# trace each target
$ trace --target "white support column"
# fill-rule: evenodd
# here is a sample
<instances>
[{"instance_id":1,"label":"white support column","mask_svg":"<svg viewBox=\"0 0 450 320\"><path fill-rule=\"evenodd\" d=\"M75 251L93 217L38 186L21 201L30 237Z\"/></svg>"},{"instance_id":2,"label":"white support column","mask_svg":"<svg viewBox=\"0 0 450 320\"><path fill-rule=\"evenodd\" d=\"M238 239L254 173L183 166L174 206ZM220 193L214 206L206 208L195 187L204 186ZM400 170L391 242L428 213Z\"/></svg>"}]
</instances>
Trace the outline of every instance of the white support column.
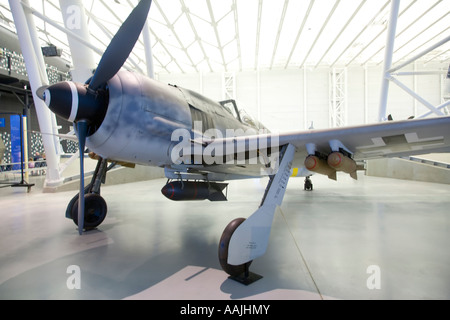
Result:
<instances>
[{"instance_id":1,"label":"white support column","mask_svg":"<svg viewBox=\"0 0 450 320\"><path fill-rule=\"evenodd\" d=\"M444 77L443 84L443 88L442 93L443 101L447 101L450 100L450 65L449 67L446 76Z\"/></svg>"},{"instance_id":2,"label":"white support column","mask_svg":"<svg viewBox=\"0 0 450 320\"><path fill-rule=\"evenodd\" d=\"M417 67L417 61L415 61L413 65L413 71L414 75L413 76L413 88L414 92L418 92L418 86ZM416 117L418 112L418 100L416 99L414 99L413 112L413 116Z\"/></svg>"},{"instance_id":3,"label":"white support column","mask_svg":"<svg viewBox=\"0 0 450 320\"><path fill-rule=\"evenodd\" d=\"M330 127L341 127L347 125L347 71L344 67L344 69L333 68L333 69L330 75L330 119L329 123Z\"/></svg>"},{"instance_id":4,"label":"white support column","mask_svg":"<svg viewBox=\"0 0 450 320\"><path fill-rule=\"evenodd\" d=\"M390 17L388 30L387 35L387 40L385 52L384 66L383 71L381 95L380 100L379 111L379 115L378 119L380 122L386 120L387 101L388 97L389 85L389 74L388 70L392 68L392 59L393 55L397 24L398 16L399 12L400 0L392 0Z\"/></svg>"},{"instance_id":5,"label":"white support column","mask_svg":"<svg viewBox=\"0 0 450 320\"><path fill-rule=\"evenodd\" d=\"M410 95L416 99L434 113L441 116L444 115L439 109L435 107L429 102L420 96L401 82L397 79L390 75L388 79L394 83L403 90Z\"/></svg>"},{"instance_id":6,"label":"white support column","mask_svg":"<svg viewBox=\"0 0 450 320\"><path fill-rule=\"evenodd\" d=\"M202 94L204 94L203 77L203 73L201 70L199 73L199 92Z\"/></svg>"},{"instance_id":7,"label":"white support column","mask_svg":"<svg viewBox=\"0 0 450 320\"><path fill-rule=\"evenodd\" d=\"M84 44L78 41L73 37L67 37L71 52L72 60L74 67L72 71L72 80L83 83L91 77L96 66L94 60L92 51ZM63 20L66 28L87 42L90 42L90 36L86 20L83 3L79 0L59 0Z\"/></svg>"},{"instance_id":8,"label":"white support column","mask_svg":"<svg viewBox=\"0 0 450 320\"><path fill-rule=\"evenodd\" d=\"M19 0L9 0L10 9L12 13L21 47L30 83L40 128L41 132L48 133L53 132L52 119L52 114L43 101L36 96L36 90L43 85L48 83L48 79L41 79L46 72L44 67L40 65L39 61L43 61L42 57L38 58L37 56L42 54L40 48L37 51L33 45L39 43L35 34L36 29L30 26L21 3ZM44 134L42 136L46 157L47 168L46 179L44 185L44 190L61 185L63 181L59 171L59 156L57 156L58 150L52 135ZM32 16L27 18L32 20ZM32 37L35 38L33 42Z\"/></svg>"},{"instance_id":9,"label":"white support column","mask_svg":"<svg viewBox=\"0 0 450 320\"><path fill-rule=\"evenodd\" d=\"M314 125L312 122L310 127L308 124L308 108L307 104L308 100L308 95L307 76L307 68L304 67L303 70L303 111L304 123L304 127L305 131L307 128L312 128L315 126Z\"/></svg>"},{"instance_id":10,"label":"white support column","mask_svg":"<svg viewBox=\"0 0 450 320\"><path fill-rule=\"evenodd\" d=\"M37 64L39 68L40 74L41 79L43 84L49 84L49 81L46 69L46 66L43 55L41 53L41 47L38 36L37 29L34 22L34 18L30 9L29 0L23 0L22 2L26 20L27 20L28 24L28 28L34 49ZM56 153L57 162L59 168L60 160L60 156L62 153L62 148L59 139L57 135L59 133L55 114L50 112L51 130L47 133L54 133L53 140L54 149Z\"/></svg>"},{"instance_id":11,"label":"white support column","mask_svg":"<svg viewBox=\"0 0 450 320\"><path fill-rule=\"evenodd\" d=\"M369 87L368 78L369 80L368 73L369 73L368 69L368 65L366 64L364 67L364 124L368 124L369 120Z\"/></svg>"},{"instance_id":12,"label":"white support column","mask_svg":"<svg viewBox=\"0 0 450 320\"><path fill-rule=\"evenodd\" d=\"M30 38L35 52L41 52L41 47L38 36L36 27L34 21L34 19L29 9L29 0L25 0L21 2L25 4L25 7L23 7L23 11L25 15L25 19L27 19L27 26L30 33ZM48 76L46 70L46 65L42 54L37 54L35 55L37 66L39 67L39 71L40 77L44 83L48 83Z\"/></svg>"},{"instance_id":13,"label":"white support column","mask_svg":"<svg viewBox=\"0 0 450 320\"><path fill-rule=\"evenodd\" d=\"M401 64L394 67L388 70L389 73L392 73L403 68L404 67L424 56L437 48L442 46L448 42L450 41L450 36L447 36L447 37L438 42L411 58Z\"/></svg>"},{"instance_id":14,"label":"white support column","mask_svg":"<svg viewBox=\"0 0 450 320\"><path fill-rule=\"evenodd\" d=\"M147 75L151 78L154 78L154 72L153 59L151 43L150 32L148 24L148 20L147 20L143 29L143 35L145 52L146 60L147 71Z\"/></svg>"},{"instance_id":15,"label":"white support column","mask_svg":"<svg viewBox=\"0 0 450 320\"><path fill-rule=\"evenodd\" d=\"M257 92L257 119L260 123L261 121L261 80L260 69L256 70Z\"/></svg>"},{"instance_id":16,"label":"white support column","mask_svg":"<svg viewBox=\"0 0 450 320\"><path fill-rule=\"evenodd\" d=\"M225 72L224 74L223 72L222 85L222 94L223 100L234 99L236 98L236 92L235 73L233 72Z\"/></svg>"}]
</instances>

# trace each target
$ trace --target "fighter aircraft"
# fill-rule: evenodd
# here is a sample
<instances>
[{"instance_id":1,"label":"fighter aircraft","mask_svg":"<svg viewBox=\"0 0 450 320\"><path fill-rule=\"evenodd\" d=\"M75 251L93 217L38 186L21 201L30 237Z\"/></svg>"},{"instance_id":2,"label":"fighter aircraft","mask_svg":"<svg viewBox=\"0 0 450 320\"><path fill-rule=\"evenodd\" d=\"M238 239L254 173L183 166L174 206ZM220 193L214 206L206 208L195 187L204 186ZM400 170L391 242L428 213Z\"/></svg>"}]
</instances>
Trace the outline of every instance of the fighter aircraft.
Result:
<instances>
[{"instance_id":1,"label":"fighter aircraft","mask_svg":"<svg viewBox=\"0 0 450 320\"><path fill-rule=\"evenodd\" d=\"M125 165L137 164L164 168L168 181L161 191L168 198L175 201L196 200L225 201L226 197L223 192L227 185L225 181L266 176L270 178L260 206L248 219L236 218L226 227L219 242L218 253L221 266L229 275L247 280L251 277L248 268L252 260L264 254L267 247L273 218L276 208L281 205L287 184L294 168L303 168L304 172L324 174L335 180L337 171L343 171L356 178L357 160L450 151L450 117L416 120L392 121L370 125L279 134L270 133L264 126L240 111L233 100L216 102L185 88L164 84L139 74L120 70L137 41L150 9L151 0L141 0L125 21L105 51L93 76L84 83L67 81L39 88L36 93L56 115L73 123L78 137L80 154L84 153L86 145L98 163L91 183L84 187L83 157L80 157L80 191L68 205L66 216L78 224L79 232L99 226L105 218L107 211L106 201L100 196L100 185L106 174L109 162L119 162Z\"/></svg>"}]
</instances>

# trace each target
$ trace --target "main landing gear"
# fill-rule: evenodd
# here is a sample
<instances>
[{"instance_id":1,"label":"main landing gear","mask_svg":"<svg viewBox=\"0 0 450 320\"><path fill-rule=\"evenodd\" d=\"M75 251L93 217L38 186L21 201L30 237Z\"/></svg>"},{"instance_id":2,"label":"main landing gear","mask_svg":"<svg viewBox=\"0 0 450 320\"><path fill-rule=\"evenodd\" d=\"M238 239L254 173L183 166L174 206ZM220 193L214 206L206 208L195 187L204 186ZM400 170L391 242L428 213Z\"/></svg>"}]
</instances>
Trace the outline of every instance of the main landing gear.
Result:
<instances>
[{"instance_id":1,"label":"main landing gear","mask_svg":"<svg viewBox=\"0 0 450 320\"><path fill-rule=\"evenodd\" d=\"M98 158L98 162L91 181L84 189L85 204L84 227L86 231L94 229L102 223L106 216L107 212L107 206L105 200L100 195L100 188L102 183L105 183L106 173L116 165L113 162L108 168L106 159ZM76 194L69 203L66 210L66 218L72 219L78 227L78 204L79 194Z\"/></svg>"},{"instance_id":2,"label":"main landing gear","mask_svg":"<svg viewBox=\"0 0 450 320\"><path fill-rule=\"evenodd\" d=\"M248 285L262 278L262 276L249 271L249 266L251 265L252 261L239 265L232 265L228 264L228 250L230 241L234 231L247 219L243 218L237 218L229 223L223 232L222 236L219 242L218 255L220 264L223 270L228 274L230 279L237 281L243 284Z\"/></svg>"},{"instance_id":3,"label":"main landing gear","mask_svg":"<svg viewBox=\"0 0 450 320\"><path fill-rule=\"evenodd\" d=\"M218 251L220 265L225 272L229 274L231 279L239 282L248 285L262 278L263 277L249 271L249 267L254 259L263 255L267 248L271 228L276 208L280 206L282 202L291 172L291 167L295 152L295 147L289 144L282 147L278 161L280 164L277 172L271 176L260 206L248 219L238 218L230 222L225 229L220 240Z\"/></svg>"},{"instance_id":4,"label":"main landing gear","mask_svg":"<svg viewBox=\"0 0 450 320\"><path fill-rule=\"evenodd\" d=\"M307 191L311 191L313 190L313 186L312 182L310 178L312 176L308 176L305 178L304 185L304 190Z\"/></svg>"}]
</instances>

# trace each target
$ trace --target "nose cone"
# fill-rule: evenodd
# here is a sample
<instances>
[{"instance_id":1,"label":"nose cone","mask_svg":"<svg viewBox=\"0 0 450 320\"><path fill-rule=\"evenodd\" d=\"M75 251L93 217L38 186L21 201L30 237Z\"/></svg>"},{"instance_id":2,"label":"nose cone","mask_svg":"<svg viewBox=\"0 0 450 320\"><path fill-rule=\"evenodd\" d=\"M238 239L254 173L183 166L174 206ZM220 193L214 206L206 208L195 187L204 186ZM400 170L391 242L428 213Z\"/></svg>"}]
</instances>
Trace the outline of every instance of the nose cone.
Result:
<instances>
[{"instance_id":1,"label":"nose cone","mask_svg":"<svg viewBox=\"0 0 450 320\"><path fill-rule=\"evenodd\" d=\"M84 120L92 124L99 125L103 120L107 110L108 100L108 95L104 92L101 94L88 92L87 87L80 83L64 81L47 87L40 87L36 92L39 97L43 100L50 110L60 117L71 122L76 122L80 120Z\"/></svg>"},{"instance_id":2,"label":"nose cone","mask_svg":"<svg viewBox=\"0 0 450 320\"><path fill-rule=\"evenodd\" d=\"M76 116L78 108L78 96L75 84L68 82L62 82L55 84L48 87L41 93L41 97L50 110L60 117L67 120L73 122Z\"/></svg>"}]
</instances>

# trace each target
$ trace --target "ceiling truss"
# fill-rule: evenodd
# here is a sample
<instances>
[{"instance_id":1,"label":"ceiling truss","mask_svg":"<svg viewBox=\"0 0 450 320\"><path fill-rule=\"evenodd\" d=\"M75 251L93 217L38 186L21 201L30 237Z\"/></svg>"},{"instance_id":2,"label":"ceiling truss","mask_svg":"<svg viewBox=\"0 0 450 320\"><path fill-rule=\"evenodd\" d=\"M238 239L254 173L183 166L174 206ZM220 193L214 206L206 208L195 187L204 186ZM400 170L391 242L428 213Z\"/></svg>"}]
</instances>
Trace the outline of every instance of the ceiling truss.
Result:
<instances>
[{"instance_id":1,"label":"ceiling truss","mask_svg":"<svg viewBox=\"0 0 450 320\"><path fill-rule=\"evenodd\" d=\"M203 0L153 0L149 18L155 73L233 72L246 70L338 67L377 65L382 63L391 0L386 1L372 0L335 0L331 1L311 0L306 1L288 0L223 0L219 1ZM401 0L399 23L394 52L394 64L411 58L432 42L440 41L449 35L450 0ZM136 4L137 0L96 1L82 0L87 14L93 45L103 51L124 19ZM41 21L37 26L41 40L46 43L52 43L63 49L70 59L70 52L66 40L49 22ZM61 25L62 21L58 0L42 0L31 2L33 10ZM446 43L422 58L423 63L427 63L436 59L441 62L450 60L450 44ZM139 41L133 54L130 69L145 70L144 43ZM0 18L2 25L14 28L7 0L0 0Z\"/></svg>"}]
</instances>

